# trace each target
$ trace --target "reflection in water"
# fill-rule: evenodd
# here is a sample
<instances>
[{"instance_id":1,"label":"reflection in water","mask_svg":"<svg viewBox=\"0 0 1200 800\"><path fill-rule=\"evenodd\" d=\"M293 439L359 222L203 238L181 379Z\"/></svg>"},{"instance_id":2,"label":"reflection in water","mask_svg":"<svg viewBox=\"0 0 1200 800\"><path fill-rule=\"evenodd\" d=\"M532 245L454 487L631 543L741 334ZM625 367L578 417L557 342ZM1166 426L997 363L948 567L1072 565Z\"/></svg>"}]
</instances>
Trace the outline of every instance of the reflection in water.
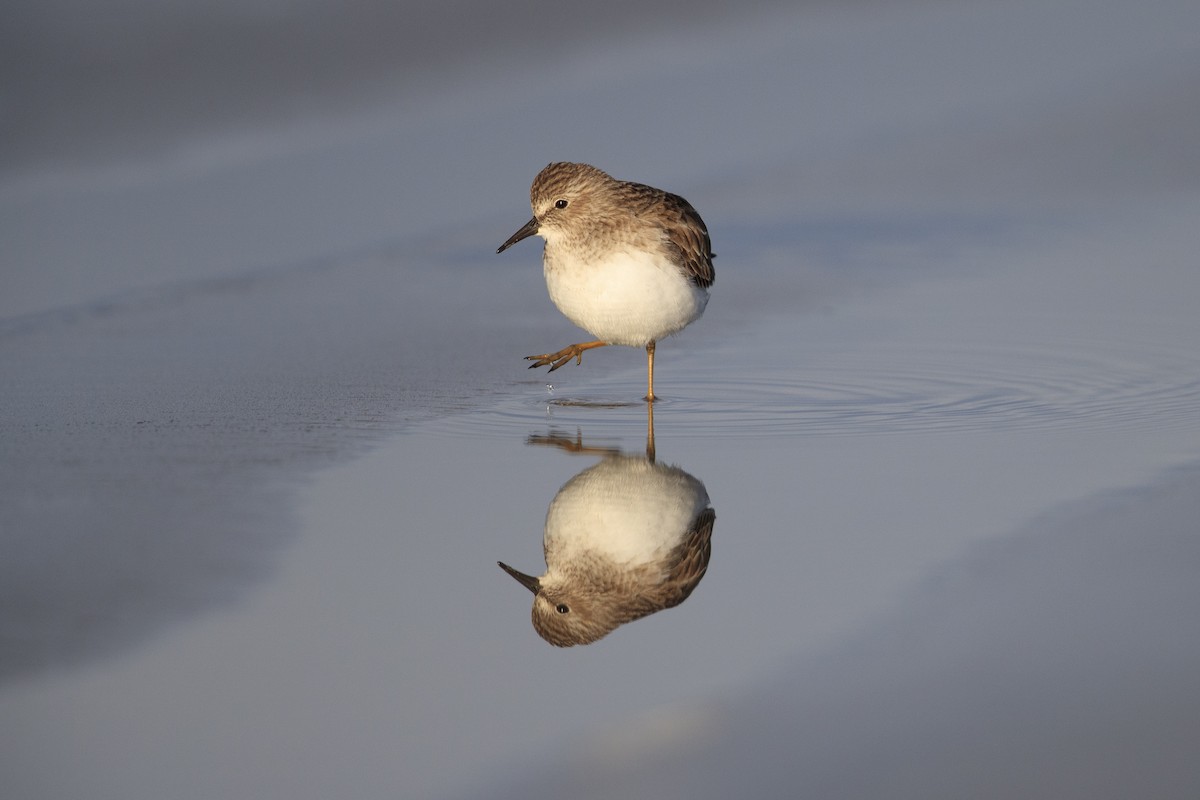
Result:
<instances>
[{"instance_id":1,"label":"reflection in water","mask_svg":"<svg viewBox=\"0 0 1200 800\"><path fill-rule=\"evenodd\" d=\"M555 435L530 437L529 443L555 446L573 452L603 455L603 460L574 476L559 491L548 508L544 533L544 552L548 570L540 578L522 573L500 561L500 566L534 594L532 616L534 628L547 642L562 647L592 643L623 624L683 602L700 582L708 566L715 515L703 483L679 468L656 463L651 416L645 454L623 454L619 449L587 447L580 438Z\"/></svg>"}]
</instances>

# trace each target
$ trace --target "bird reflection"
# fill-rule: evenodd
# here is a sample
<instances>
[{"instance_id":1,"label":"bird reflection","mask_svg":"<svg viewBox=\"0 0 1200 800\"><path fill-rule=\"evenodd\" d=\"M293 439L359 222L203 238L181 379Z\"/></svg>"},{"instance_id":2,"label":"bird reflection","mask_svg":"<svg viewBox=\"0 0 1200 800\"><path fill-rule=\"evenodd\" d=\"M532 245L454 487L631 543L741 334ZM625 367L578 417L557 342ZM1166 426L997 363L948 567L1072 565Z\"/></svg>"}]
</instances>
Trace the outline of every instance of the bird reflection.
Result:
<instances>
[{"instance_id":1,"label":"bird reflection","mask_svg":"<svg viewBox=\"0 0 1200 800\"><path fill-rule=\"evenodd\" d=\"M534 594L532 622L539 635L554 646L564 647L595 642L623 624L684 602L703 578L709 562L715 516L703 483L681 469L655 462L653 422L649 416L646 454L625 454L616 448L585 446L581 436L570 437L557 434L530 437L529 443L557 447L571 452L604 456L600 462L579 473L562 486L548 508L543 541L547 570L541 577L530 576L500 562L499 566Z\"/></svg>"}]
</instances>

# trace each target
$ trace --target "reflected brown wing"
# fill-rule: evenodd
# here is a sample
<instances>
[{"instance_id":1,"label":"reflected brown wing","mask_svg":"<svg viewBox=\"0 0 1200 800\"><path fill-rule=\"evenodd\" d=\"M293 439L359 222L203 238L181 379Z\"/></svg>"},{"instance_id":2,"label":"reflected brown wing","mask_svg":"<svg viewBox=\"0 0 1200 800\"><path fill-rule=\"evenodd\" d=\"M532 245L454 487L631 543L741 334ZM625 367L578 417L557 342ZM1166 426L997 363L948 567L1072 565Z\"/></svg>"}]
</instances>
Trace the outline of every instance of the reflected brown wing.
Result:
<instances>
[{"instance_id":1,"label":"reflected brown wing","mask_svg":"<svg viewBox=\"0 0 1200 800\"><path fill-rule=\"evenodd\" d=\"M670 608L686 600L705 574L711 555L711 538L715 521L715 511L711 508L705 508L693 521L688 531L672 555L673 562L670 568L669 576L664 585L666 592L664 608Z\"/></svg>"}]
</instances>

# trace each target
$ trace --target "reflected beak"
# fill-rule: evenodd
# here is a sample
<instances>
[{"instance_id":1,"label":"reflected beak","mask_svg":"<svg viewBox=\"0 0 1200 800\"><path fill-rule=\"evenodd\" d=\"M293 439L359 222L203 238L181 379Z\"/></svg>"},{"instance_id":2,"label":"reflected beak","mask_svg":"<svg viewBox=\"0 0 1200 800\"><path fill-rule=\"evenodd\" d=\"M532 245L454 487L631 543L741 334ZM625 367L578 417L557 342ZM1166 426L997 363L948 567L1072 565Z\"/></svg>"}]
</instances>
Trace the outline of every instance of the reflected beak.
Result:
<instances>
[{"instance_id":1,"label":"reflected beak","mask_svg":"<svg viewBox=\"0 0 1200 800\"><path fill-rule=\"evenodd\" d=\"M538 232L538 222L536 216L523 226L498 248L497 253L500 253L520 241Z\"/></svg>"},{"instance_id":2,"label":"reflected beak","mask_svg":"<svg viewBox=\"0 0 1200 800\"><path fill-rule=\"evenodd\" d=\"M541 587L538 578L520 572L507 565L502 562L498 562L499 566L520 583L536 595Z\"/></svg>"}]
</instances>

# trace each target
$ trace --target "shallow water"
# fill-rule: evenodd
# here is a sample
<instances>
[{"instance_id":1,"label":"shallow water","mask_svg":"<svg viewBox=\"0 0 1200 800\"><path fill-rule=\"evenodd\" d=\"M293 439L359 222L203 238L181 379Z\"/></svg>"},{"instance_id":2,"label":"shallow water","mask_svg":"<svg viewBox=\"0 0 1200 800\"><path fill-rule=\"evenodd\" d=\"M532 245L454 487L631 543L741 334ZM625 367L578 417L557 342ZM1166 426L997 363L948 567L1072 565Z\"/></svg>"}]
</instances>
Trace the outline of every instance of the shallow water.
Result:
<instances>
[{"instance_id":1,"label":"shallow water","mask_svg":"<svg viewBox=\"0 0 1200 800\"><path fill-rule=\"evenodd\" d=\"M597 35L541 64L523 38L454 74L426 73L431 90L344 112L329 102L290 129L269 112L255 131L216 117L168 151L137 155L188 117L156 119L150 136L87 141L85 149L126 154L104 164L28 163L0 188L6 249L0 344L4 455L0 467L0 785L17 797L722 797L739 796L1196 797L1200 645L1196 641L1200 439L1200 234L1194 150L1195 3L1055 3L807 5L631 37ZM718 252L716 288L704 318L658 348L652 456L702 482L715 514L708 571L683 603L622 626L591 646L554 649L530 625L530 594L496 565L541 572L546 509L571 481L617 449L641 465L649 452L643 352L605 347L552 374L525 370L520 357L578 340L547 300L534 247L497 258L492 251L526 217L525 186L547 159L577 158L684 193L706 216Z\"/></svg>"},{"instance_id":2,"label":"shallow water","mask_svg":"<svg viewBox=\"0 0 1200 800\"><path fill-rule=\"evenodd\" d=\"M1059 726L1051 748L1097 724L1080 689L1095 678L1111 693L1148 692L1144 719L1129 711L1130 730L1171 724L1155 708L1188 698L1200 650L1175 638L1200 607L1187 565L1196 555L1189 508L1196 469L1182 472L1185 489L1152 507L1158 521L1090 539L1088 518L1140 507L1117 491L1178 480L1170 468L1199 458L1200 328L1189 313L1095 318L1076 293L1048 294L1016 311L997 299L996 287L1021 284L1035 268L1044 287L1079 277L1079 261L1022 263L1001 250L993 271L951 282L880 292L821 315L770 313L755 325L727 326L720 314L659 349L660 403L641 403L643 354L615 347L553 374L528 373L488 406L414 424L362 457L320 473L299 499L297 532L274 566L232 607L172 626L147 644L81 670L41 676L5 693L6 716L27 721L13 754L30 761L89 758L75 775L141 795L178 791L181 777L201 796L269 786L272 794L321 797L340 792L504 796L548 757L586 795L611 796L613 781L648 763L664 776L724 759L746 767L749 751L772 752L758 725L806 742L813 735L790 704L823 703L792 686L806 675L829 687L834 728L863 711L849 698L885 695L892 680L915 680L945 725L955 725L964 703L984 715L1013 715L1014 732L979 738L974 760L1012 748L1026 726ZM716 514L709 571L684 604L619 628L596 644L561 652L542 641L530 625L530 595L495 565L499 559L533 575L542 570L542 523L555 493L613 449L644 456L652 422L654 456L703 482ZM1046 672L1031 654L1036 680L988 693L945 694L908 671L912 653L895 653L895 616L919 628L947 665L999 638L1040 641L1048 618L1087 633L1044 652L1068 667ZM1018 569L1011 581L973 581L1066 536L1053 591ZM1126 625L1139 626L1140 659L1123 678L1093 665L1122 655ZM945 580L959 596L968 630L940 627ZM1106 608L1106 585L1122 586L1125 620L1092 617L1088 607ZM897 670L865 667L860 651L898 658ZM1132 537L1151 549L1126 569L1121 556ZM865 744L850 726L833 760ZM157 765L129 780L123 765L135 756ZM882 759L870 793L897 779ZM980 679L1009 685L1003 658ZM921 771L936 770L933 753L916 754ZM1131 759L1122 775L1140 775L1144 765ZM1171 279L1192 287L1197 277L1184 271ZM1034 607L1016 602L1028 592L1040 593ZM778 773L786 759L752 767ZM1049 699L1027 707L1028 691ZM1140 677L1163 673L1153 688ZM1164 591L1177 606L1160 608Z\"/></svg>"}]
</instances>

